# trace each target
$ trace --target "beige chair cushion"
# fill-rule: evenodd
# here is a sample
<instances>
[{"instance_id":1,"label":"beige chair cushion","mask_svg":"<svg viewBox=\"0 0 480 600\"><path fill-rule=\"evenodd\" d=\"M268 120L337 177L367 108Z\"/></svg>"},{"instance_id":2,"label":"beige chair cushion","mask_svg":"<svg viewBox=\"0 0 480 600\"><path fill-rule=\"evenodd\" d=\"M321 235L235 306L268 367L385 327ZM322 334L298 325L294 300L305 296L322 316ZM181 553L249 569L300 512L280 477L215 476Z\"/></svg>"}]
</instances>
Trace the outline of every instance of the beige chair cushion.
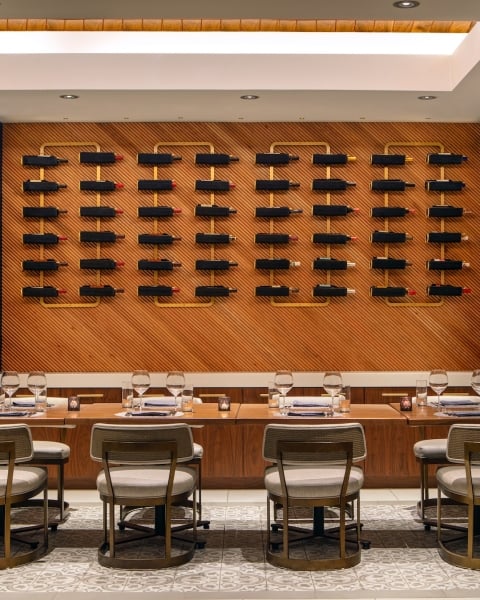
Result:
<instances>
[{"instance_id":1,"label":"beige chair cushion","mask_svg":"<svg viewBox=\"0 0 480 600\"><path fill-rule=\"evenodd\" d=\"M446 457L447 447L447 438L440 439L428 439L419 441L414 444L413 448L415 456L420 459L433 460L448 462Z\"/></svg>"},{"instance_id":2,"label":"beige chair cushion","mask_svg":"<svg viewBox=\"0 0 480 600\"><path fill-rule=\"evenodd\" d=\"M449 466L438 469L437 474L437 480L439 487L443 490L462 495L466 495L467 491L466 475L465 466ZM472 466L472 474L474 490L475 495L480 495L480 466Z\"/></svg>"},{"instance_id":3,"label":"beige chair cushion","mask_svg":"<svg viewBox=\"0 0 480 600\"><path fill-rule=\"evenodd\" d=\"M34 490L41 486L46 482L47 476L47 471L44 469L36 467L15 467L14 472L12 488L12 495L23 494ZM0 467L0 494L5 495L7 472L7 467Z\"/></svg>"},{"instance_id":4,"label":"beige chair cushion","mask_svg":"<svg viewBox=\"0 0 480 600\"><path fill-rule=\"evenodd\" d=\"M33 456L32 461L36 461L58 459L62 460L70 457L70 448L68 445L61 442L37 440L34 440L32 444L33 446Z\"/></svg>"},{"instance_id":5,"label":"beige chair cushion","mask_svg":"<svg viewBox=\"0 0 480 600\"><path fill-rule=\"evenodd\" d=\"M204 453L204 451L203 447L199 444L195 442L193 443L194 453L194 458L202 458Z\"/></svg>"},{"instance_id":6,"label":"beige chair cushion","mask_svg":"<svg viewBox=\"0 0 480 600\"><path fill-rule=\"evenodd\" d=\"M288 490L289 496L296 498L330 498L339 496L344 476L344 468L336 465L328 465L319 467L313 467L285 466L285 477ZM269 493L279 496L281 495L281 487L279 473L277 468L274 465L266 470L264 481L265 487ZM348 488L348 494L356 493L360 491L364 481L363 470L357 467L352 467L350 477Z\"/></svg>"},{"instance_id":7,"label":"beige chair cushion","mask_svg":"<svg viewBox=\"0 0 480 600\"><path fill-rule=\"evenodd\" d=\"M166 492L166 486L168 482L169 468L161 466L145 466L141 467L129 466L111 468L112 482L116 495L125 498L139 499L164 496ZM175 473L173 488L173 495L181 494L193 491L196 483L196 469L182 466L177 466ZM97 489L102 496L108 496L108 491L107 484L104 472L99 473L96 481Z\"/></svg>"}]
</instances>

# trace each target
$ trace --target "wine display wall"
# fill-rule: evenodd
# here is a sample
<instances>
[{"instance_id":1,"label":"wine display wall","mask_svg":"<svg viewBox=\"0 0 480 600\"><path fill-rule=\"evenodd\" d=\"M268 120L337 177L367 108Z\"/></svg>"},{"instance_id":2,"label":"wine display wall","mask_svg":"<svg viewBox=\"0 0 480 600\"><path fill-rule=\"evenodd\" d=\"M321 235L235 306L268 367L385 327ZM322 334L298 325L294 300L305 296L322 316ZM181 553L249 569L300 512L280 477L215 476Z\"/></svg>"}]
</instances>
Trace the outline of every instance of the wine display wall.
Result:
<instances>
[{"instance_id":1,"label":"wine display wall","mask_svg":"<svg viewBox=\"0 0 480 600\"><path fill-rule=\"evenodd\" d=\"M469 364L471 349L479 345L468 326L478 308L478 171L476 125L396 124L54 124L5 126L3 228L4 258L3 300L4 358L19 370L31 360L44 360L36 339L55 340L55 369L48 360L47 370L130 370L133 364L147 363L150 370L270 370L285 359L294 370L319 370L327 360L342 370L427 369L432 358L456 368ZM18 323L37 322L39 337L28 329L18 336ZM449 352L452 336L459 343L456 357ZM41 154L59 157L60 161L36 159ZM408 350L412 343L422 351L416 357ZM363 350L366 339L374 350L369 356ZM235 353L224 353L234 339ZM398 331L395 343L385 332Z\"/></svg>"}]
</instances>

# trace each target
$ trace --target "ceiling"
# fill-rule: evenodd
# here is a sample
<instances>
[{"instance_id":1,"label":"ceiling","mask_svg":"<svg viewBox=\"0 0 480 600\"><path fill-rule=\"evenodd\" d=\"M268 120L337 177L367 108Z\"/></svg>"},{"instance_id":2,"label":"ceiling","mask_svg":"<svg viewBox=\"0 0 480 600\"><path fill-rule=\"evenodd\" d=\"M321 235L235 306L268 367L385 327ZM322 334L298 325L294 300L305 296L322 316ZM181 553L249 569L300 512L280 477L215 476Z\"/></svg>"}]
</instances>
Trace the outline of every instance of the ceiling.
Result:
<instances>
[{"instance_id":1,"label":"ceiling","mask_svg":"<svg viewBox=\"0 0 480 600\"><path fill-rule=\"evenodd\" d=\"M407 22L416 22L415 30L459 31L456 22L480 22L480 0L422 0L419 7L408 10L395 8L392 0L299 0L289 3L272 0L242 0L241 4L219 0L177 0L173 3L144 0L83 0L77 3L60 0L0 0L0 122L106 121L407 121L474 122L480 121L480 24L473 27L455 53L449 56L414 54L403 56L387 53L388 39L382 38L384 53L372 54L366 50L364 33L355 33L356 54L345 54L342 48L326 54L318 51L317 33L247 31L254 20L266 19L278 29L288 21L302 21L302 27L308 29L308 21L325 21L331 46L340 39L333 23L346 22L340 29L411 30ZM146 29L144 19L177 21L176 29L181 29L183 19L205 24L207 20L236 20L242 31L103 31L102 21L127 20L136 21L127 28ZM280 53L271 53L272 36L282 44ZM89 31L75 31L86 20L93 20ZM267 46L260 49L258 35L267 36ZM247 93L260 96L250 101L239 98ZM76 100L60 99L61 94L76 94ZM211 50L208 45L213 34L218 50ZM426 101L417 99L422 95L434 95L437 99ZM353 27L352 22L361 22L361 27ZM237 46L229 46L232 36Z\"/></svg>"}]
</instances>

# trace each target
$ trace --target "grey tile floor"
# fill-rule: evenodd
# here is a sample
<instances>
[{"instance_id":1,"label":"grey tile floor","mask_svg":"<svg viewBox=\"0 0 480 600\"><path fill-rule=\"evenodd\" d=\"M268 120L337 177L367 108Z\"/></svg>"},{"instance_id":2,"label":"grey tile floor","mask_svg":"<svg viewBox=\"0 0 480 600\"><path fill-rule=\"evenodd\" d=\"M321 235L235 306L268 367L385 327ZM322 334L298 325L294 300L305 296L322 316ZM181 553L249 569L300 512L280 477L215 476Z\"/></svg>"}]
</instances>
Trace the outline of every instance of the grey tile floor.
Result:
<instances>
[{"instance_id":1,"label":"grey tile floor","mask_svg":"<svg viewBox=\"0 0 480 600\"><path fill-rule=\"evenodd\" d=\"M52 535L52 551L39 562L0 572L0 589L2 600L32 600L32 591L34 600L99 600L115 596L121 600L299 600L365 599L470 598L480 598L480 572L450 567L439 558L436 548L435 530L426 533L416 517L415 506L419 491L398 489L378 490L364 489L362 493L363 535L372 541L371 549L362 551L362 561L358 566L343 571L321 572L294 572L273 567L264 561L266 514L265 492L261 490L204 490L204 515L211 520L210 530L200 532L207 542L205 549L197 551L192 561L180 567L158 571L126 571L99 567L96 554L101 532L101 509L96 491L66 491L67 498L72 508L68 521Z\"/></svg>"}]
</instances>

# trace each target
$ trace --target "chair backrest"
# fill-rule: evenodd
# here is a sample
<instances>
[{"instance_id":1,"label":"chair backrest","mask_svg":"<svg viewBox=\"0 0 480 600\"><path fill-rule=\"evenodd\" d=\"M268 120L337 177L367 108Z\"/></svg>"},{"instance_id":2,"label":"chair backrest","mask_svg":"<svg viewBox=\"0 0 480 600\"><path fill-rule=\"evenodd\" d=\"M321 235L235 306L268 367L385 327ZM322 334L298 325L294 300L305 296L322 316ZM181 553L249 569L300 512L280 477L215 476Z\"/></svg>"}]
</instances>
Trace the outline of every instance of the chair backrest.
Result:
<instances>
[{"instance_id":1,"label":"chair backrest","mask_svg":"<svg viewBox=\"0 0 480 600\"><path fill-rule=\"evenodd\" d=\"M135 443L140 444L147 442L176 442L176 461L180 463L192 460L193 456L193 439L190 427L184 423L160 424L147 424L129 425L96 423L92 429L90 451L90 456L94 461L102 462L104 442L130 442L131 454L126 460L125 453L118 457L118 463L125 464L141 464L150 463L159 464L171 461L169 452L160 453L153 461L150 453L142 455L140 451L136 452ZM110 463L115 462L115 456L110 456Z\"/></svg>"},{"instance_id":2,"label":"chair backrest","mask_svg":"<svg viewBox=\"0 0 480 600\"><path fill-rule=\"evenodd\" d=\"M450 462L457 463L465 463L465 442L480 442L480 424L453 424L449 430L447 444L447 458ZM472 455L472 462L475 463L480 462L480 455L478 456Z\"/></svg>"},{"instance_id":3,"label":"chair backrest","mask_svg":"<svg viewBox=\"0 0 480 600\"><path fill-rule=\"evenodd\" d=\"M0 425L0 444L6 442L14 442L15 462L18 463L27 462L31 459L33 455L32 440L30 428L24 424L8 424L4 425ZM0 452L0 464L8 464L9 458L6 452Z\"/></svg>"},{"instance_id":4,"label":"chair backrest","mask_svg":"<svg viewBox=\"0 0 480 600\"><path fill-rule=\"evenodd\" d=\"M313 425L279 424L270 424L265 427L263 445L263 457L266 461L274 463L277 462L277 447L279 441L306 442L330 442L334 443L343 442L351 442L353 447L353 462L358 462L363 461L366 457L366 444L363 426L358 423L347 423L343 424L317 424ZM325 459L329 461L335 460L335 455L330 455ZM296 463L295 456L288 458L288 462ZM306 459L303 456L301 460Z\"/></svg>"}]
</instances>

